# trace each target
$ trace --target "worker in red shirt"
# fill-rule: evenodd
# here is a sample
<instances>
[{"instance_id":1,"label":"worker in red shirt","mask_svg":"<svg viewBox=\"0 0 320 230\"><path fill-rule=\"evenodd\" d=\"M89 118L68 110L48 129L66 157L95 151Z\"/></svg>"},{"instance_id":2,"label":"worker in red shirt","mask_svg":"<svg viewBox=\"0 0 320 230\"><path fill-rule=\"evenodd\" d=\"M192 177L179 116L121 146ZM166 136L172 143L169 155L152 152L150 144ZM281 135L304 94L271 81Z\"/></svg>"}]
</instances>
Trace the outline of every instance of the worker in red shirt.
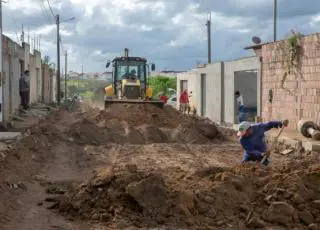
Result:
<instances>
[{"instance_id":1,"label":"worker in red shirt","mask_svg":"<svg viewBox=\"0 0 320 230\"><path fill-rule=\"evenodd\" d=\"M186 113L189 107L189 98L187 90L185 90L180 94L179 103L180 101L180 106L182 113Z\"/></svg>"},{"instance_id":2,"label":"worker in red shirt","mask_svg":"<svg viewBox=\"0 0 320 230\"><path fill-rule=\"evenodd\" d=\"M166 95L163 94L165 93L161 93L159 99L165 103L163 104L167 104L168 98Z\"/></svg>"}]
</instances>

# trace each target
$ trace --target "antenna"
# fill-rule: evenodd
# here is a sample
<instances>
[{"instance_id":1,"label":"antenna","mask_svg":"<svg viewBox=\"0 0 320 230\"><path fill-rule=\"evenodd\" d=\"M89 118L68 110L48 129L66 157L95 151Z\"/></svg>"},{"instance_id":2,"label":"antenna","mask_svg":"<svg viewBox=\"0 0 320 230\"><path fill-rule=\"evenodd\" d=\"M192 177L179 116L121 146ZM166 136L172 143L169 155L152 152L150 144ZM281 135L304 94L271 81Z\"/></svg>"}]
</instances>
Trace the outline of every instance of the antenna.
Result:
<instances>
[{"instance_id":1,"label":"antenna","mask_svg":"<svg viewBox=\"0 0 320 230\"><path fill-rule=\"evenodd\" d=\"M253 36L252 38L252 42L257 45L261 44L261 38L256 36Z\"/></svg>"}]
</instances>

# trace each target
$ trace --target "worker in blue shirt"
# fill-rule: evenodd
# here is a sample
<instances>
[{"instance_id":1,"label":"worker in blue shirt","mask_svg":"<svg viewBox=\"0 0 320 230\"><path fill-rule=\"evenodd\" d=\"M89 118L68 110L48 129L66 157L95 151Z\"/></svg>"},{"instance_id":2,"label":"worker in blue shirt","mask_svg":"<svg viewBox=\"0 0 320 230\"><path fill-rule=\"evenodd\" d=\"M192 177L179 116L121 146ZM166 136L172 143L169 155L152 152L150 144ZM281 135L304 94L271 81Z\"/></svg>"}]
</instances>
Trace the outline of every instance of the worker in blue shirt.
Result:
<instances>
[{"instance_id":1,"label":"worker in blue shirt","mask_svg":"<svg viewBox=\"0 0 320 230\"><path fill-rule=\"evenodd\" d=\"M272 121L263 123L251 124L245 121L239 124L238 131L239 129L238 135L240 138L240 143L245 151L244 153L243 162L254 161L261 161L263 158L263 154L267 151L268 147L265 142L264 133L269 130L273 128L281 128L282 126L287 127L289 122L287 119L282 121ZM266 160L263 164L268 165L270 161Z\"/></svg>"}]
</instances>

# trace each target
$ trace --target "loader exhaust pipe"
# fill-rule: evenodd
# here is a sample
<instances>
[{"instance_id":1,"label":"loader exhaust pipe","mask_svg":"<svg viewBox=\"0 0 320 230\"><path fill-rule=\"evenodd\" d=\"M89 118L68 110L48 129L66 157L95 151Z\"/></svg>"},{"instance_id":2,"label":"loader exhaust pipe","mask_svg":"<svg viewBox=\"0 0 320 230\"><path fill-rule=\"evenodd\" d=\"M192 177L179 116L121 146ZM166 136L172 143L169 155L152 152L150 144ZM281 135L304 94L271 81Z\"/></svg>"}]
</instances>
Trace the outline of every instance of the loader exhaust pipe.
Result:
<instances>
[{"instance_id":1,"label":"loader exhaust pipe","mask_svg":"<svg viewBox=\"0 0 320 230\"><path fill-rule=\"evenodd\" d=\"M124 50L124 56L127 57L129 56L129 50L130 49L126 48Z\"/></svg>"}]
</instances>

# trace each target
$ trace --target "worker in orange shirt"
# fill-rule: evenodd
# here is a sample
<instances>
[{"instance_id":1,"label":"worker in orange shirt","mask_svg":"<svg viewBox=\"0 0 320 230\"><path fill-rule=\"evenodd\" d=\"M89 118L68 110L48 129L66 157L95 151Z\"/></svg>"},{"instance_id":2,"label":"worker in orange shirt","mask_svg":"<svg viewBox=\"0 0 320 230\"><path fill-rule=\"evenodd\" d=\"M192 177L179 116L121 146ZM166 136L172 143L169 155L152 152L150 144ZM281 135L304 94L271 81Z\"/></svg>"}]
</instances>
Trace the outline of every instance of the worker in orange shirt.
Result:
<instances>
[{"instance_id":1,"label":"worker in orange shirt","mask_svg":"<svg viewBox=\"0 0 320 230\"><path fill-rule=\"evenodd\" d=\"M163 104L167 104L168 98L164 93L160 93L160 95L159 99L165 103Z\"/></svg>"},{"instance_id":2,"label":"worker in orange shirt","mask_svg":"<svg viewBox=\"0 0 320 230\"><path fill-rule=\"evenodd\" d=\"M180 94L179 103L180 101L180 106L182 113L186 113L189 107L189 98L187 90L185 90Z\"/></svg>"}]
</instances>

